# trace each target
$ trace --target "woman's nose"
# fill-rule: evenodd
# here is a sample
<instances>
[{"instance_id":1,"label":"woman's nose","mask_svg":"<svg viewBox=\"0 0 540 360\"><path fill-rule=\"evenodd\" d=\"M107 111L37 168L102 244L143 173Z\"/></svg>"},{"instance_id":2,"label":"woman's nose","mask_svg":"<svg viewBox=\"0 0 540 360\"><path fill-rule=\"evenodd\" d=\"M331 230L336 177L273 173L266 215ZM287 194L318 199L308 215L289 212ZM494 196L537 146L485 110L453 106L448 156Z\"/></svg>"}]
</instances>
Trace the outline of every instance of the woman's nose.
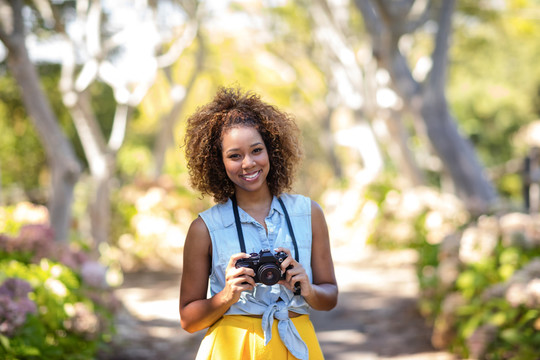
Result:
<instances>
[{"instance_id":1,"label":"woman's nose","mask_svg":"<svg viewBox=\"0 0 540 360\"><path fill-rule=\"evenodd\" d=\"M251 167L255 163L254 159L250 156L245 156L244 160L243 158L242 166L244 169L247 168Z\"/></svg>"}]
</instances>

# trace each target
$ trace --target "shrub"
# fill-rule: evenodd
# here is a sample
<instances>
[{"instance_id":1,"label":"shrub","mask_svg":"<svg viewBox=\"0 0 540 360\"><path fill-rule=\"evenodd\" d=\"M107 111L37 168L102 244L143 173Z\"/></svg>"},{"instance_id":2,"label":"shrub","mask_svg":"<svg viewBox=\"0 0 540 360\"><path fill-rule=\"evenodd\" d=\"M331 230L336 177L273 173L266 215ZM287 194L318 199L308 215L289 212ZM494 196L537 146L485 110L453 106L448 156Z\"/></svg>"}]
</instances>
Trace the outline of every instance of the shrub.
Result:
<instances>
[{"instance_id":1,"label":"shrub","mask_svg":"<svg viewBox=\"0 0 540 360\"><path fill-rule=\"evenodd\" d=\"M537 359L540 343L540 241L535 230L539 225L534 217L523 214L514 213L501 216L483 216L459 233L446 238L439 248L438 261L428 272L425 267L421 272L422 296L421 302L423 313L434 321L433 343L438 347L450 349L458 355L475 359Z\"/></svg>"},{"instance_id":2,"label":"shrub","mask_svg":"<svg viewBox=\"0 0 540 360\"><path fill-rule=\"evenodd\" d=\"M54 242L52 232L47 226L34 224L21 226L18 236L0 234L0 359L94 359L97 353L111 338L114 331L113 315L119 304L111 290L106 286L105 275L105 268L83 252L71 249Z\"/></svg>"},{"instance_id":3,"label":"shrub","mask_svg":"<svg viewBox=\"0 0 540 360\"><path fill-rule=\"evenodd\" d=\"M157 181L150 181L139 179L131 184L123 187L116 196L115 203L116 224L123 224L117 228L117 236L108 247L106 252L112 261L119 263L124 271L136 271L142 269L160 270L165 269L178 269L181 265L181 261L185 236L190 225L200 211L204 210L209 203L208 199L194 201L195 195L180 184L175 183L171 178L164 176Z\"/></svg>"},{"instance_id":4,"label":"shrub","mask_svg":"<svg viewBox=\"0 0 540 360\"><path fill-rule=\"evenodd\" d=\"M366 195L378 204L379 212L369 241L377 247L387 249L414 248L419 253L417 271L421 292L419 302L420 311L433 326L432 342L436 347L448 350L463 358L496 360L503 359L537 360L540 347L540 216L520 213L508 213L471 219L457 200L451 196L440 194L433 189L415 188L400 191L380 184L374 184Z\"/></svg>"}]
</instances>

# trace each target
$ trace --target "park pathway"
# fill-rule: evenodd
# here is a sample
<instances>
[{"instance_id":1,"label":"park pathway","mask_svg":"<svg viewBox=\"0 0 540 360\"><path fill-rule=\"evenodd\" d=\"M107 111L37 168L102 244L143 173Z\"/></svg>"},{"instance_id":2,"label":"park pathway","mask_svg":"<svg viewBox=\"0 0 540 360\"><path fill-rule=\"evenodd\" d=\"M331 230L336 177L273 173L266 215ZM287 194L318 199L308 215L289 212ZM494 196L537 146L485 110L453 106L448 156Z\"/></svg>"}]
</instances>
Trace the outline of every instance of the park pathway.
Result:
<instances>
[{"instance_id":1,"label":"park pathway","mask_svg":"<svg viewBox=\"0 0 540 360\"><path fill-rule=\"evenodd\" d=\"M430 331L416 309L418 287L414 270L415 253L410 251L380 252L366 248L354 249L336 249L333 254L340 291L338 306L330 312L313 312L312 317L326 360L375 360L390 359L413 360L455 360L450 354L433 349L430 343ZM118 334L107 353L101 356L99 360L187 360L194 359L199 344L204 334L204 330L191 335L180 328L178 310L178 289L180 274L176 272L148 272L126 274L124 285L116 291L126 308L118 314ZM351 251L358 252L358 257L351 257ZM339 262L340 258L350 259L346 262Z\"/></svg>"}]
</instances>

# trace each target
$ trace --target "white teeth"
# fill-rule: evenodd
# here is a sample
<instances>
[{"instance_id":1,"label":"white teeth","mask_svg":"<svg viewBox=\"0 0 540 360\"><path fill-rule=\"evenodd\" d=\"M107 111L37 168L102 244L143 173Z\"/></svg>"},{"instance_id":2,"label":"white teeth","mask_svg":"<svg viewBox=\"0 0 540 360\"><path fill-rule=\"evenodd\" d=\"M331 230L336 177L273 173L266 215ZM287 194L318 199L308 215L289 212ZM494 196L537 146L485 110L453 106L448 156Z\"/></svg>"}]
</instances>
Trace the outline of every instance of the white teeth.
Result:
<instances>
[{"instance_id":1,"label":"white teeth","mask_svg":"<svg viewBox=\"0 0 540 360\"><path fill-rule=\"evenodd\" d=\"M248 180L251 180L258 176L259 172L257 172L251 175L244 175L244 178Z\"/></svg>"}]
</instances>

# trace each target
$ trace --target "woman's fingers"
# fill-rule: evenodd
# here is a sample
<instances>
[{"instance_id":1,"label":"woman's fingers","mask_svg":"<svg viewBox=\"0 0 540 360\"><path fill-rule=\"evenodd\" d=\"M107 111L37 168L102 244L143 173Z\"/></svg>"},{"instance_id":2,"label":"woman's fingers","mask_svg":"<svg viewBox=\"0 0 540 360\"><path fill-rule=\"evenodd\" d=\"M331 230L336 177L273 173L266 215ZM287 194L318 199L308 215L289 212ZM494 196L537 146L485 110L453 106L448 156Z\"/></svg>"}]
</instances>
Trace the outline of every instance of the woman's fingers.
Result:
<instances>
[{"instance_id":1,"label":"woman's fingers","mask_svg":"<svg viewBox=\"0 0 540 360\"><path fill-rule=\"evenodd\" d=\"M246 275L242 275L240 276L231 278L227 281L232 285L230 286L236 289L246 290L251 289L256 286L256 285L252 276Z\"/></svg>"},{"instance_id":2,"label":"woman's fingers","mask_svg":"<svg viewBox=\"0 0 540 360\"><path fill-rule=\"evenodd\" d=\"M253 278L254 274L253 270L250 268L241 266L237 267L236 264L239 260L250 257L249 255L244 253L239 253L231 256L225 272L225 278L226 282L224 290L225 298L235 303L239 299L242 292L248 290L253 290L256 284Z\"/></svg>"},{"instance_id":3,"label":"woman's fingers","mask_svg":"<svg viewBox=\"0 0 540 360\"><path fill-rule=\"evenodd\" d=\"M227 266L227 269L234 268L236 267L236 264L238 260L245 258L249 258L250 256L249 254L243 253L238 253L233 255L232 255L229 260L229 262Z\"/></svg>"},{"instance_id":4,"label":"woman's fingers","mask_svg":"<svg viewBox=\"0 0 540 360\"><path fill-rule=\"evenodd\" d=\"M277 247L279 248L274 249L274 251L279 252L283 252L287 254L287 258L281 263L281 269L283 272L287 271L290 266L294 267L298 264L292 256L291 253L290 249L281 247Z\"/></svg>"},{"instance_id":5,"label":"woman's fingers","mask_svg":"<svg viewBox=\"0 0 540 360\"><path fill-rule=\"evenodd\" d=\"M299 263L292 257L290 249L286 248L279 247L275 249L276 252L281 251L287 254L287 258L282 262L281 267L282 271L284 271L285 275L284 279L280 280L279 284L286 286L287 288L295 293L295 295L299 295L301 290L302 294L304 289L309 289L311 286L309 279L305 270L301 264Z\"/></svg>"},{"instance_id":6,"label":"woman's fingers","mask_svg":"<svg viewBox=\"0 0 540 360\"><path fill-rule=\"evenodd\" d=\"M236 263L240 260L247 257L248 259L249 255L244 253L239 253L231 256L227 267L225 276L227 281L233 289L242 291L248 289L250 289L255 286L255 283L253 277L255 274L252 268L242 266L236 267Z\"/></svg>"}]
</instances>

